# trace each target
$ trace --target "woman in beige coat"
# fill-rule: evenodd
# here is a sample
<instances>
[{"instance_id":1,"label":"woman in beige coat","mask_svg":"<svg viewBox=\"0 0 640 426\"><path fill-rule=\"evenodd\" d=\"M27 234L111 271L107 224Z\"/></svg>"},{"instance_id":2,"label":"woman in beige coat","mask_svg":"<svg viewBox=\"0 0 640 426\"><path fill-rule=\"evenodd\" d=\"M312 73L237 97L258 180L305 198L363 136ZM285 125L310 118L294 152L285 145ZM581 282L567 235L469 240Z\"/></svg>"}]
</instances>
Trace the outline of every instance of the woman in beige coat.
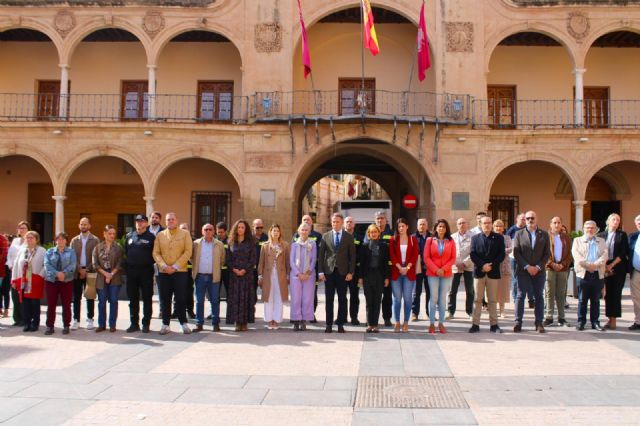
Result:
<instances>
[{"instance_id":1,"label":"woman in beige coat","mask_svg":"<svg viewBox=\"0 0 640 426\"><path fill-rule=\"evenodd\" d=\"M281 237L281 229L279 225L275 224L270 227L269 232L269 241L261 247L260 259L257 270L258 272L258 284L262 290L262 297L264 304L264 320L267 322L270 329L276 329L283 318L283 303L288 300L288 279L290 270L289 259L289 254L290 248L287 242L283 241Z\"/></svg>"}]
</instances>

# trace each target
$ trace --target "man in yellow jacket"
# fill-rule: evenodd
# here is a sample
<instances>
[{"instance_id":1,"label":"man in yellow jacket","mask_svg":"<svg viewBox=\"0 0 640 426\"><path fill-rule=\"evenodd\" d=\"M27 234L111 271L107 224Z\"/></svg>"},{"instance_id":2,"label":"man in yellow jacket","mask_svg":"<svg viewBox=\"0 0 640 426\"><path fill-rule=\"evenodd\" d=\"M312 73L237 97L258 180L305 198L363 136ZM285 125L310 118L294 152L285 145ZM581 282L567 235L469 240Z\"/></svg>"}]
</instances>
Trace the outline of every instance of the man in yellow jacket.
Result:
<instances>
[{"instance_id":1,"label":"man in yellow jacket","mask_svg":"<svg viewBox=\"0 0 640 426\"><path fill-rule=\"evenodd\" d=\"M178 223L175 213L166 213L166 229L158 233L154 243L153 256L159 271L158 278L158 287L164 302L162 308L162 318L163 324L159 334L164 335L170 333L170 311L172 304L172 299L175 294L177 312L179 321L185 334L192 333L187 323L185 303L186 289L188 278L187 264L192 255L192 240L189 232L178 227Z\"/></svg>"}]
</instances>

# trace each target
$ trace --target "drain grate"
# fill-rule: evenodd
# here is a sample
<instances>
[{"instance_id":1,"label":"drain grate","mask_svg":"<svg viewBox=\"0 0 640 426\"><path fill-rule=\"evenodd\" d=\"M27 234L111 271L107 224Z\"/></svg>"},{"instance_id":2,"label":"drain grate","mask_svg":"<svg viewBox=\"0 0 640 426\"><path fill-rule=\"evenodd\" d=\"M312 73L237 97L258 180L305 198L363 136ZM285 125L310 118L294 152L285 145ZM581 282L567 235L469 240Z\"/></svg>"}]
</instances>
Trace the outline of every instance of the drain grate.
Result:
<instances>
[{"instance_id":1,"label":"drain grate","mask_svg":"<svg viewBox=\"0 0 640 426\"><path fill-rule=\"evenodd\" d=\"M355 408L469 408L455 379L440 377L359 377L356 395Z\"/></svg>"}]
</instances>

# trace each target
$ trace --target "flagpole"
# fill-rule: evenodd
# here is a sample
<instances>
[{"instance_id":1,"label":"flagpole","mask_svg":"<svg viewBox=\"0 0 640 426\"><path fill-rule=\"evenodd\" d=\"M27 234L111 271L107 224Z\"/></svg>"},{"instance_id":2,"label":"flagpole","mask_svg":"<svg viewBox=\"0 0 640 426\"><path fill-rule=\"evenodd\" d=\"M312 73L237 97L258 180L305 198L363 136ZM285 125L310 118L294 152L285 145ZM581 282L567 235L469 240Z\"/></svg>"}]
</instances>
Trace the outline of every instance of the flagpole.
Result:
<instances>
[{"instance_id":1,"label":"flagpole","mask_svg":"<svg viewBox=\"0 0 640 426\"><path fill-rule=\"evenodd\" d=\"M365 68L364 70L365 65L364 44L364 2L361 0L361 44L360 42L361 48L361 74L362 72L361 79L361 90L364 91L365 87Z\"/></svg>"},{"instance_id":2,"label":"flagpole","mask_svg":"<svg viewBox=\"0 0 640 426\"><path fill-rule=\"evenodd\" d=\"M410 72L409 82L407 92L411 92L411 88L413 73L415 70L415 65L417 61L417 56L419 49L418 43L416 41L416 48L415 53Z\"/></svg>"}]
</instances>

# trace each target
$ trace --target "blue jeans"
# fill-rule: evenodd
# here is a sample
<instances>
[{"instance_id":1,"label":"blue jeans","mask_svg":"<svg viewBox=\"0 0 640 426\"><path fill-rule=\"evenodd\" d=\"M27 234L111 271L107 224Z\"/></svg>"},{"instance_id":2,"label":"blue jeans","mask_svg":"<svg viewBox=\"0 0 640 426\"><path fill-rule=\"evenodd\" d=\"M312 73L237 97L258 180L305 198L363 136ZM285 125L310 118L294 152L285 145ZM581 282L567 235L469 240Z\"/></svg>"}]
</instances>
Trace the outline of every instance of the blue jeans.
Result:
<instances>
[{"instance_id":1,"label":"blue jeans","mask_svg":"<svg viewBox=\"0 0 640 426\"><path fill-rule=\"evenodd\" d=\"M431 296L430 300L429 315L430 323L435 324L435 320L436 304L438 311L438 319L440 323L444 323L447 304L447 299L446 297L450 289L452 281L452 277L448 277L428 276L428 282Z\"/></svg>"},{"instance_id":2,"label":"blue jeans","mask_svg":"<svg viewBox=\"0 0 640 426\"><path fill-rule=\"evenodd\" d=\"M196 320L198 325L204 324L204 312L205 296L207 293L211 306L212 324L214 325L219 324L220 302L220 282L214 283L212 280L212 275L197 274L195 281L196 307Z\"/></svg>"},{"instance_id":3,"label":"blue jeans","mask_svg":"<svg viewBox=\"0 0 640 426\"><path fill-rule=\"evenodd\" d=\"M415 285L415 281L409 280L406 275L400 275L397 280L392 280L393 304L393 311L394 319L397 324L399 321L402 298L404 301L404 318L403 322L406 323L409 321L411 313L413 298L413 294Z\"/></svg>"},{"instance_id":4,"label":"blue jeans","mask_svg":"<svg viewBox=\"0 0 640 426\"><path fill-rule=\"evenodd\" d=\"M543 295L546 278L546 271L542 270L533 277L526 272L518 274L518 288L517 297L515 303L515 315L517 323L522 323L524 312L524 302L526 295L531 294L533 297L535 305L534 312L536 325L542 324L544 317L544 299Z\"/></svg>"},{"instance_id":5,"label":"blue jeans","mask_svg":"<svg viewBox=\"0 0 640 426\"><path fill-rule=\"evenodd\" d=\"M120 289L120 285L105 285L102 289L97 289L98 299L98 327L106 327L106 308L107 300L109 303L109 327L115 327L118 313L118 296Z\"/></svg>"},{"instance_id":6,"label":"blue jeans","mask_svg":"<svg viewBox=\"0 0 640 426\"><path fill-rule=\"evenodd\" d=\"M515 304L517 298L518 286L518 280L517 263L515 259L510 259L511 263L512 276L511 283L512 300L513 300ZM532 291L527 291L526 295L529 302L534 302L534 295Z\"/></svg>"}]
</instances>

